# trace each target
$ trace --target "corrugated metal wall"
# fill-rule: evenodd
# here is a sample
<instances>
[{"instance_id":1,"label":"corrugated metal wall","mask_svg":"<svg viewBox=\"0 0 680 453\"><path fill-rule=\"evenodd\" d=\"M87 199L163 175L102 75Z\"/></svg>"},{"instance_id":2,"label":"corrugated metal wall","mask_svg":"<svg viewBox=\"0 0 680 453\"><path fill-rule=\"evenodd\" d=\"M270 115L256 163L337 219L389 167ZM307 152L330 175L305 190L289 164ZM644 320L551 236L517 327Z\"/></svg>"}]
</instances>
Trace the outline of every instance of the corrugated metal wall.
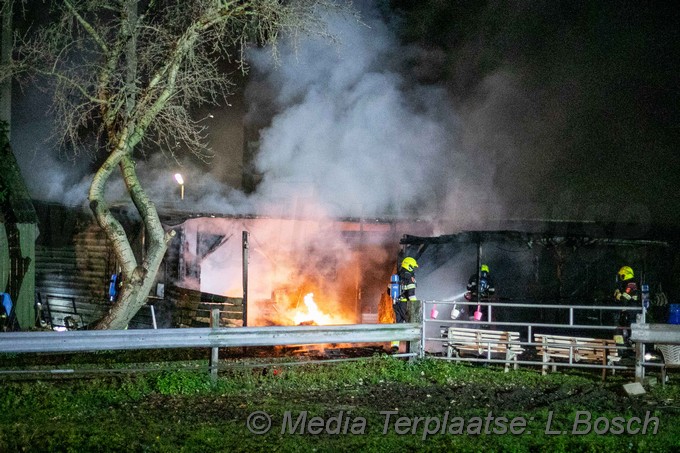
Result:
<instances>
[{"instance_id":1,"label":"corrugated metal wall","mask_svg":"<svg viewBox=\"0 0 680 453\"><path fill-rule=\"evenodd\" d=\"M88 325L99 319L108 309L108 289L111 274L117 271L113 252L103 232L96 223L93 217L87 210L55 204L35 202L39 220L41 233L36 244L36 291L44 309L49 315L53 326L64 326L64 317L73 316L80 325ZM133 320L134 327L150 327L152 323L148 310L141 309L139 315L140 319Z\"/></svg>"},{"instance_id":2,"label":"corrugated metal wall","mask_svg":"<svg viewBox=\"0 0 680 453\"><path fill-rule=\"evenodd\" d=\"M55 204L36 202L36 210L38 215L41 233L36 244L36 291L44 309L50 317L53 326L64 326L64 317L73 316L80 326L86 326L98 320L109 308L108 293L110 277L113 273L118 271L114 254L110 244L92 216L87 210ZM165 300L156 298L152 301L155 306L155 316L158 327L170 327L172 304ZM153 322L150 307L146 306L130 321L129 328L153 328ZM131 221L125 228L132 231L133 248L138 248L142 236L133 232L140 227ZM161 267L161 274L165 273L165 266Z\"/></svg>"},{"instance_id":3,"label":"corrugated metal wall","mask_svg":"<svg viewBox=\"0 0 680 453\"><path fill-rule=\"evenodd\" d=\"M94 222L92 218L81 212L55 205L44 205L37 209L41 224L41 236L36 247L36 291L40 296L43 307L49 308L52 313L52 321L54 325L63 326L63 318L74 312L82 318L82 323L87 325L101 317L107 308L108 281L113 270L113 264L107 240L101 230Z\"/></svg>"}]
</instances>

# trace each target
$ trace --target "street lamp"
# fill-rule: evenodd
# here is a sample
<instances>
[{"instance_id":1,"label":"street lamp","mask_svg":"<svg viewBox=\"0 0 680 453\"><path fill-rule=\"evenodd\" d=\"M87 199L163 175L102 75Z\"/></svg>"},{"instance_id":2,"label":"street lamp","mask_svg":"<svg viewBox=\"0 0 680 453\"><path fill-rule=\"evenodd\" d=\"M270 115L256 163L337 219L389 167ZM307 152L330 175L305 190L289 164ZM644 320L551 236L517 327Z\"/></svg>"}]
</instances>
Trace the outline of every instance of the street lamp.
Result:
<instances>
[{"instance_id":1,"label":"street lamp","mask_svg":"<svg viewBox=\"0 0 680 453\"><path fill-rule=\"evenodd\" d=\"M177 173L174 175L175 179L180 186L180 197L182 201L184 198L184 181L182 175L179 173Z\"/></svg>"}]
</instances>

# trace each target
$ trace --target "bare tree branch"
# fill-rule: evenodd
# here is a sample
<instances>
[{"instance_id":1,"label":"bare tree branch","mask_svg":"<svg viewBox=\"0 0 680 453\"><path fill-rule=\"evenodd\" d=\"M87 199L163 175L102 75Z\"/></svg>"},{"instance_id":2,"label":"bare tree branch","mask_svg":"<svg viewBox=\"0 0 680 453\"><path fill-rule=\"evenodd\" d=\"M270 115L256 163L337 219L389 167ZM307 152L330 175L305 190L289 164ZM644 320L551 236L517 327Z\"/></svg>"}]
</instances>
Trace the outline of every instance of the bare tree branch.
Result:
<instances>
[{"instance_id":1,"label":"bare tree branch","mask_svg":"<svg viewBox=\"0 0 680 453\"><path fill-rule=\"evenodd\" d=\"M34 75L50 77L54 82L54 110L59 132L59 144L70 147L76 155L84 150L106 152L106 159L94 175L88 196L93 213L112 244L126 283L119 300L99 326L122 329L145 301L173 233L164 231L153 203L142 187L132 155L142 147L151 152L162 152L174 158L179 150L187 150L205 161L212 155L206 144L206 130L201 121L192 117L191 112L195 106L225 104L234 86L233 72L225 71L224 62L234 63L242 72L246 72L245 51L250 45L271 47L273 58L278 58L276 49L279 38L284 35L294 39L309 33L330 38L322 14L330 8L354 14L349 4L328 0L153 0L146 2L135 0L65 0L53 3L54 22L16 39L14 60L8 69L14 76L32 69ZM116 171L120 172L131 200L142 218L147 236L145 259L139 263L122 226L112 213L105 199L107 182Z\"/></svg>"},{"instance_id":2,"label":"bare tree branch","mask_svg":"<svg viewBox=\"0 0 680 453\"><path fill-rule=\"evenodd\" d=\"M99 46L104 54L108 54L109 52L108 46L106 44L103 39L96 31L92 25L84 19L74 7L70 0L63 0L70 13L75 17L80 24L87 32L92 38Z\"/></svg>"}]
</instances>

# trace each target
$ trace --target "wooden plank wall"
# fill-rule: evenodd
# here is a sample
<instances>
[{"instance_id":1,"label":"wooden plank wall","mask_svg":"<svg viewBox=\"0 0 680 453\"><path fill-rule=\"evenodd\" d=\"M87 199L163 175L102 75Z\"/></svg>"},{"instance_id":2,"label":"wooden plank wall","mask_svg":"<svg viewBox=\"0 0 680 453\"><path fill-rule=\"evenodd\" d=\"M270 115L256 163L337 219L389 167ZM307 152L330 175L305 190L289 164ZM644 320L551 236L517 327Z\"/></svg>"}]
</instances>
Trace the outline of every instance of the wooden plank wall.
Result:
<instances>
[{"instance_id":1,"label":"wooden plank wall","mask_svg":"<svg viewBox=\"0 0 680 453\"><path fill-rule=\"evenodd\" d=\"M166 298L174 301L173 324L177 327L206 327L210 325L210 313L212 309L217 308L220 310L220 327L237 327L242 326L243 306L243 302L242 298L235 298L200 292L200 291L193 290L172 286L166 289Z\"/></svg>"}]
</instances>

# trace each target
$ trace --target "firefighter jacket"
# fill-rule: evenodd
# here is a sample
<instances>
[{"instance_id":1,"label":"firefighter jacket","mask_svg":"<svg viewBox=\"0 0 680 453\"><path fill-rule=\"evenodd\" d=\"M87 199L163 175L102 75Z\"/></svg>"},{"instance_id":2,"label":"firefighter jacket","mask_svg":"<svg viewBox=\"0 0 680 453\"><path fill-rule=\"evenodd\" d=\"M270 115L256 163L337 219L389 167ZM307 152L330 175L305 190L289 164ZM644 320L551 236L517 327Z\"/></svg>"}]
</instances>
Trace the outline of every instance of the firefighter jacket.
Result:
<instances>
[{"instance_id":1,"label":"firefighter jacket","mask_svg":"<svg viewBox=\"0 0 680 453\"><path fill-rule=\"evenodd\" d=\"M638 303L640 299L638 286L634 279L627 279L629 280L620 281L617 285L617 287L614 293L614 297L617 301L622 303L626 305L630 305Z\"/></svg>"},{"instance_id":2,"label":"firefighter jacket","mask_svg":"<svg viewBox=\"0 0 680 453\"><path fill-rule=\"evenodd\" d=\"M471 298L476 298L478 290L480 291L480 298L487 298L491 296L495 293L495 289L493 281L489 273L484 271L480 273L480 280L481 282L478 286L478 274L471 275L468 281L467 289L470 294Z\"/></svg>"},{"instance_id":3,"label":"firefighter jacket","mask_svg":"<svg viewBox=\"0 0 680 453\"><path fill-rule=\"evenodd\" d=\"M415 293L416 287L416 281L414 273L409 271L405 268L401 268L398 273L400 281L401 289L401 293L399 299L400 302L413 301L417 300Z\"/></svg>"}]
</instances>

